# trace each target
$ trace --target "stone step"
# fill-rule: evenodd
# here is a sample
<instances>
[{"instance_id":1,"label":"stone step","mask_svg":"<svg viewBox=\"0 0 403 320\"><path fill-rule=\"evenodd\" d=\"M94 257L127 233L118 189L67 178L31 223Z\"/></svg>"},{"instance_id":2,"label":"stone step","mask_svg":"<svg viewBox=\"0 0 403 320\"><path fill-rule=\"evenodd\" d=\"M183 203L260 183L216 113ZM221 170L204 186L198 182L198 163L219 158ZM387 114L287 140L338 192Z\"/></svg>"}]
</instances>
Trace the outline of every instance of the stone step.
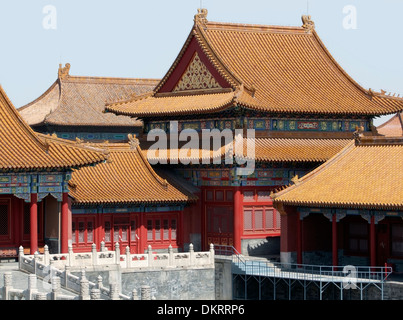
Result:
<instances>
[{"instance_id":1,"label":"stone step","mask_svg":"<svg viewBox=\"0 0 403 320\"><path fill-rule=\"evenodd\" d=\"M7 262L9 263L0 263L0 289L4 287L4 274L7 272L11 272L12 276L12 287L15 289L27 290L28 286L29 274L18 269L18 263ZM51 284L38 278L37 281L37 286L38 292L51 293ZM71 296L77 295L69 291L61 288L61 294ZM2 291L0 290L0 296Z\"/></svg>"}]
</instances>

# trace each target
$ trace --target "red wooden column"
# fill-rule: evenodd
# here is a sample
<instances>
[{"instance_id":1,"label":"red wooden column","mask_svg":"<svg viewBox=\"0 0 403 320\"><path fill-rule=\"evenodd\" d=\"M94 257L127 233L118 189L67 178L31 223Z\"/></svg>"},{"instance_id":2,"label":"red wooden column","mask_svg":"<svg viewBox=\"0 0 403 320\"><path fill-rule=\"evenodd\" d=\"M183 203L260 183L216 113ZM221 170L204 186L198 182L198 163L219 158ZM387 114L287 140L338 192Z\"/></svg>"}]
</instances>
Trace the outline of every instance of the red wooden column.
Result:
<instances>
[{"instance_id":1,"label":"red wooden column","mask_svg":"<svg viewBox=\"0 0 403 320\"><path fill-rule=\"evenodd\" d=\"M302 222L299 211L297 211L297 264L302 264Z\"/></svg>"},{"instance_id":2,"label":"red wooden column","mask_svg":"<svg viewBox=\"0 0 403 320\"><path fill-rule=\"evenodd\" d=\"M68 200L68 193L66 192L62 194L62 198L61 217L61 253L68 253L68 228L69 224L68 223L69 219Z\"/></svg>"},{"instance_id":3,"label":"red wooden column","mask_svg":"<svg viewBox=\"0 0 403 320\"><path fill-rule=\"evenodd\" d=\"M375 242L376 244L375 237L375 223L374 216L371 216L370 225L370 265L374 267L375 265L376 267L376 251Z\"/></svg>"},{"instance_id":4,"label":"red wooden column","mask_svg":"<svg viewBox=\"0 0 403 320\"><path fill-rule=\"evenodd\" d=\"M37 250L38 252L38 225L37 221L38 217L38 206L37 201L38 197L36 193L32 193L31 195L30 210L30 254L33 255Z\"/></svg>"},{"instance_id":5,"label":"red wooden column","mask_svg":"<svg viewBox=\"0 0 403 320\"><path fill-rule=\"evenodd\" d=\"M185 240L185 235L184 224L185 226L184 219L184 209L182 209L179 213L179 225L177 225L177 231L180 230L180 237L179 242L177 239L177 245L183 248Z\"/></svg>"},{"instance_id":6,"label":"red wooden column","mask_svg":"<svg viewBox=\"0 0 403 320\"><path fill-rule=\"evenodd\" d=\"M204 186L201 186L201 190L200 192L201 198L200 202L201 210L201 235L202 251L206 251L210 244L211 243L207 243L207 234L206 217L205 202L204 200L206 195L205 194L205 190Z\"/></svg>"},{"instance_id":7,"label":"red wooden column","mask_svg":"<svg viewBox=\"0 0 403 320\"><path fill-rule=\"evenodd\" d=\"M241 253L241 245L242 223L243 212L242 197L240 187L235 187L234 191L233 204L234 208L233 227L234 228L233 235L234 239L233 244L235 249L240 253Z\"/></svg>"},{"instance_id":8,"label":"red wooden column","mask_svg":"<svg viewBox=\"0 0 403 320\"><path fill-rule=\"evenodd\" d=\"M147 232L145 224L146 223L145 214L146 213L142 212L140 214L140 226L139 231L140 235L139 240L139 253L144 253L147 246L146 247L147 241Z\"/></svg>"},{"instance_id":9,"label":"red wooden column","mask_svg":"<svg viewBox=\"0 0 403 320\"><path fill-rule=\"evenodd\" d=\"M332 217L332 260L333 266L337 266L338 264L338 254L337 235L337 225L336 214L333 214Z\"/></svg>"}]
</instances>

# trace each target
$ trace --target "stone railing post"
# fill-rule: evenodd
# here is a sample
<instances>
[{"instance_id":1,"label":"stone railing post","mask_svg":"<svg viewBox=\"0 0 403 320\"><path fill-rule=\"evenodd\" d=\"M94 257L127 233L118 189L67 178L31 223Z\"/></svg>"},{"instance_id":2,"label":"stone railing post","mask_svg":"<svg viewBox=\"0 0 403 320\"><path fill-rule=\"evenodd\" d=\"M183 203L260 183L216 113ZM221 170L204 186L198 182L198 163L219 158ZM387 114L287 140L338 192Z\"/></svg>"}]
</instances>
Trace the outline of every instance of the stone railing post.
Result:
<instances>
[{"instance_id":1,"label":"stone railing post","mask_svg":"<svg viewBox=\"0 0 403 320\"><path fill-rule=\"evenodd\" d=\"M90 294L91 300L101 300L101 290L97 288L93 288L92 290L91 288L91 292Z\"/></svg>"},{"instance_id":2,"label":"stone railing post","mask_svg":"<svg viewBox=\"0 0 403 320\"><path fill-rule=\"evenodd\" d=\"M44 248L44 261L43 261L45 266L48 266L50 263L50 258L49 249L47 245L45 245Z\"/></svg>"},{"instance_id":3,"label":"stone railing post","mask_svg":"<svg viewBox=\"0 0 403 320\"><path fill-rule=\"evenodd\" d=\"M126 248L126 268L130 268L131 266L131 258L130 249L128 245Z\"/></svg>"},{"instance_id":4,"label":"stone railing post","mask_svg":"<svg viewBox=\"0 0 403 320\"><path fill-rule=\"evenodd\" d=\"M103 280L101 275L100 274L97 278L97 283L96 285L98 289L101 289L102 285L102 282Z\"/></svg>"},{"instance_id":5,"label":"stone railing post","mask_svg":"<svg viewBox=\"0 0 403 320\"><path fill-rule=\"evenodd\" d=\"M18 259L19 263L19 268L21 271L22 267L24 254L24 250L22 246L20 246L19 249L19 255L18 253L19 259L18 257L19 261Z\"/></svg>"},{"instance_id":6,"label":"stone railing post","mask_svg":"<svg viewBox=\"0 0 403 320\"><path fill-rule=\"evenodd\" d=\"M39 259L38 258L39 254L38 251L35 251L34 254L34 272L32 273L36 274L37 270L37 263Z\"/></svg>"},{"instance_id":7,"label":"stone railing post","mask_svg":"<svg viewBox=\"0 0 403 320\"><path fill-rule=\"evenodd\" d=\"M105 244L105 242L103 241L101 241L100 248L100 252L102 252L106 251Z\"/></svg>"},{"instance_id":8,"label":"stone railing post","mask_svg":"<svg viewBox=\"0 0 403 320\"><path fill-rule=\"evenodd\" d=\"M36 295L35 299L38 300L47 300L47 294L43 292L37 292Z\"/></svg>"},{"instance_id":9,"label":"stone railing post","mask_svg":"<svg viewBox=\"0 0 403 320\"><path fill-rule=\"evenodd\" d=\"M85 276L85 272L83 269L80 283L80 300L90 300L89 282Z\"/></svg>"},{"instance_id":10,"label":"stone railing post","mask_svg":"<svg viewBox=\"0 0 403 320\"><path fill-rule=\"evenodd\" d=\"M73 249L72 245L68 245L68 266L75 266L75 261Z\"/></svg>"},{"instance_id":11,"label":"stone railing post","mask_svg":"<svg viewBox=\"0 0 403 320\"><path fill-rule=\"evenodd\" d=\"M151 290L150 286L143 285L142 287L141 285L141 300L151 300Z\"/></svg>"},{"instance_id":12,"label":"stone railing post","mask_svg":"<svg viewBox=\"0 0 403 320\"><path fill-rule=\"evenodd\" d=\"M118 265L120 265L120 246L118 242L116 242L115 247L115 263Z\"/></svg>"},{"instance_id":13,"label":"stone railing post","mask_svg":"<svg viewBox=\"0 0 403 320\"><path fill-rule=\"evenodd\" d=\"M52 290L51 295L51 300L57 300L59 293L60 295L61 287L60 278L56 276L55 276L51 278L51 286Z\"/></svg>"},{"instance_id":14,"label":"stone railing post","mask_svg":"<svg viewBox=\"0 0 403 320\"><path fill-rule=\"evenodd\" d=\"M4 276L4 283L3 292L2 294L3 300L10 300L9 293L12 288L12 273L10 272L5 272L3 278Z\"/></svg>"},{"instance_id":15,"label":"stone railing post","mask_svg":"<svg viewBox=\"0 0 403 320\"><path fill-rule=\"evenodd\" d=\"M94 243L93 242L91 251L92 255L92 262L93 266L97 266L98 264L98 257L96 248L96 244Z\"/></svg>"},{"instance_id":16,"label":"stone railing post","mask_svg":"<svg viewBox=\"0 0 403 320\"><path fill-rule=\"evenodd\" d=\"M27 299L28 300L34 300L34 296L37 292L37 276L34 274L29 274L28 284Z\"/></svg>"},{"instance_id":17,"label":"stone railing post","mask_svg":"<svg viewBox=\"0 0 403 320\"><path fill-rule=\"evenodd\" d=\"M215 253L214 246L212 242L210 245L210 251L209 249L210 255L210 264L214 264L215 262L215 256L214 258Z\"/></svg>"},{"instance_id":18,"label":"stone railing post","mask_svg":"<svg viewBox=\"0 0 403 320\"><path fill-rule=\"evenodd\" d=\"M138 298L138 294L136 289L133 289L132 292L132 300L140 300Z\"/></svg>"},{"instance_id":19,"label":"stone railing post","mask_svg":"<svg viewBox=\"0 0 403 320\"><path fill-rule=\"evenodd\" d=\"M149 267L153 266L153 262L154 258L153 256L151 244L150 246L149 244L148 249L148 265Z\"/></svg>"},{"instance_id":20,"label":"stone railing post","mask_svg":"<svg viewBox=\"0 0 403 320\"><path fill-rule=\"evenodd\" d=\"M192 243L190 243L189 248L189 262L190 266L193 266L195 263L194 258L195 260L194 247Z\"/></svg>"},{"instance_id":21,"label":"stone railing post","mask_svg":"<svg viewBox=\"0 0 403 320\"><path fill-rule=\"evenodd\" d=\"M174 266L174 257L172 245L170 244L168 248L168 266Z\"/></svg>"},{"instance_id":22,"label":"stone railing post","mask_svg":"<svg viewBox=\"0 0 403 320\"><path fill-rule=\"evenodd\" d=\"M111 300L119 300L119 291L118 284L116 283L111 283L110 286L110 296Z\"/></svg>"}]
</instances>

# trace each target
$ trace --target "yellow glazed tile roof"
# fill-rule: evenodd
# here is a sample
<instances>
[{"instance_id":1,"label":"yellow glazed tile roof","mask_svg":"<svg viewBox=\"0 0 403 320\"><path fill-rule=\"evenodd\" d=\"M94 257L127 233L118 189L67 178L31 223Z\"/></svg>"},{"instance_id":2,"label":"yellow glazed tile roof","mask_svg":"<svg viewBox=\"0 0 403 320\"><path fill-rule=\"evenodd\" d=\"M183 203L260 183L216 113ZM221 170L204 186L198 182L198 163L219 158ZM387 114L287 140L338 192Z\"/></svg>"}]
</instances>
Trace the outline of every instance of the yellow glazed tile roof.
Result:
<instances>
[{"instance_id":1,"label":"yellow glazed tile roof","mask_svg":"<svg viewBox=\"0 0 403 320\"><path fill-rule=\"evenodd\" d=\"M235 96L233 92L223 92L225 93L206 94L179 96L156 97L150 95L124 102L107 105L108 111L123 115L130 115L134 113L137 117L165 115L179 115L189 113L196 113L200 114L210 112L217 112L224 109L233 104Z\"/></svg>"},{"instance_id":2,"label":"yellow glazed tile roof","mask_svg":"<svg viewBox=\"0 0 403 320\"><path fill-rule=\"evenodd\" d=\"M328 160L344 148L351 140L345 139L315 139L293 138L255 138L255 157L257 161L266 162L314 162L323 162ZM246 155L245 150L244 153Z\"/></svg>"},{"instance_id":3,"label":"yellow glazed tile roof","mask_svg":"<svg viewBox=\"0 0 403 320\"><path fill-rule=\"evenodd\" d=\"M88 167L73 171L72 178L69 184L70 194L74 199L75 203L88 205L93 204L105 204L130 203L134 204L145 203L149 204L158 203L184 203L191 199L172 185L166 180L157 175L145 158L137 142L132 146L125 144L96 144L97 147L107 148L110 152L110 156L107 162L92 167Z\"/></svg>"},{"instance_id":4,"label":"yellow glazed tile roof","mask_svg":"<svg viewBox=\"0 0 403 320\"><path fill-rule=\"evenodd\" d=\"M150 91L158 84L159 80L155 79L138 79L124 78L71 76L68 73L61 75L59 70L59 77L45 93L34 101L18 109L23 118L31 125L45 124L50 125L79 126L142 126L141 122L134 119L104 112L106 102L125 100Z\"/></svg>"},{"instance_id":5,"label":"yellow glazed tile roof","mask_svg":"<svg viewBox=\"0 0 403 320\"><path fill-rule=\"evenodd\" d=\"M274 194L274 204L279 205L295 205L321 207L329 207L394 209L403 210L403 138L362 137L360 142L351 142L339 153L331 159L313 171L293 182L297 183Z\"/></svg>"},{"instance_id":6,"label":"yellow glazed tile roof","mask_svg":"<svg viewBox=\"0 0 403 320\"><path fill-rule=\"evenodd\" d=\"M187 148L171 149L142 150L144 155L151 163L170 163L172 158L175 162L184 164L191 163L195 164L202 163L211 163L215 160L222 161L219 163L224 163L226 157L233 158L234 156L243 159L251 158L252 154L248 154L247 147L248 143L254 144L254 160L261 162L324 162L328 160L344 148L351 140L347 139L317 139L295 138L258 138L252 139L243 138L243 149L230 146L222 145L219 149L214 152L211 145L210 150L200 148L195 150L185 149Z\"/></svg>"},{"instance_id":7,"label":"yellow glazed tile roof","mask_svg":"<svg viewBox=\"0 0 403 320\"><path fill-rule=\"evenodd\" d=\"M78 167L95 164L106 160L108 156L106 151L96 148L84 147L74 142L64 140L40 134L34 132L22 118L18 112L14 107L1 86L0 88L0 170L4 171L25 170L23 171L34 170L63 169L74 167Z\"/></svg>"},{"instance_id":8,"label":"yellow glazed tile roof","mask_svg":"<svg viewBox=\"0 0 403 320\"><path fill-rule=\"evenodd\" d=\"M398 113L395 115L390 119L376 128L379 134L387 136L403 136L403 111L402 113Z\"/></svg>"},{"instance_id":9,"label":"yellow glazed tile roof","mask_svg":"<svg viewBox=\"0 0 403 320\"><path fill-rule=\"evenodd\" d=\"M196 113L221 110L216 106L222 106L222 95L210 95L211 97L192 95L177 96L178 92L170 96L166 108L162 101L156 102L160 90L170 78L185 52L192 39L196 38L199 45L213 66L230 85L235 95L234 102L225 106L228 107L238 104L248 108L269 112L288 113L347 115L376 115L391 114L403 110L403 99L386 95L383 91L379 93L369 89L364 89L346 73L331 55L320 39L314 27L306 27L314 24L304 16L304 25L300 27L288 27L209 22L206 11L195 16L195 24L184 46L168 72L146 99L134 98L126 104L108 104L107 110L120 114L135 116L167 115L171 112L176 114L185 113ZM218 100L214 104L213 99Z\"/></svg>"}]
</instances>

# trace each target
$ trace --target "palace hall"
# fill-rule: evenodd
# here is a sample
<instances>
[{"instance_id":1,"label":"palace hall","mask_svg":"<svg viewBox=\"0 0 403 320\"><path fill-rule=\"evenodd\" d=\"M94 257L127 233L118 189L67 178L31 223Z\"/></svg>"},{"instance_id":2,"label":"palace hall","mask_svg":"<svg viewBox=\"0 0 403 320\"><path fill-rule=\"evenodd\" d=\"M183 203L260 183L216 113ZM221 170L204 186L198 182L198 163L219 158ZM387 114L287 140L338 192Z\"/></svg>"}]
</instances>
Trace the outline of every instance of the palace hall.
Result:
<instances>
[{"instance_id":1,"label":"palace hall","mask_svg":"<svg viewBox=\"0 0 403 320\"><path fill-rule=\"evenodd\" d=\"M124 251L127 245L132 253L144 252L150 244L156 251L166 250L170 244L177 251L186 251L191 243L196 250L207 250L210 245L231 246L244 255L277 256L284 262L345 264L354 260L367 265L399 264L403 259L403 207L401 165L403 99L360 86L338 63L323 43L310 16L303 16L300 26L277 26L215 22L209 21L207 9L199 9L190 32L172 65L161 79L111 78L72 75L70 64L60 65L55 82L39 98L16 110L2 90L0 98L1 144L6 143L0 163L0 256L14 256L21 245L33 252L48 244L53 252L65 252L70 244L76 252L89 250L94 242L99 249L102 241L112 251L117 242ZM374 117L394 115L389 122L378 128L373 125ZM155 150L157 137L167 137L166 146ZM211 143L211 132L219 132L219 144ZM190 141L196 142L197 148L189 148ZM248 151L253 145L253 157ZM252 170L247 164L253 160ZM381 241L386 249L379 249Z\"/></svg>"}]
</instances>

